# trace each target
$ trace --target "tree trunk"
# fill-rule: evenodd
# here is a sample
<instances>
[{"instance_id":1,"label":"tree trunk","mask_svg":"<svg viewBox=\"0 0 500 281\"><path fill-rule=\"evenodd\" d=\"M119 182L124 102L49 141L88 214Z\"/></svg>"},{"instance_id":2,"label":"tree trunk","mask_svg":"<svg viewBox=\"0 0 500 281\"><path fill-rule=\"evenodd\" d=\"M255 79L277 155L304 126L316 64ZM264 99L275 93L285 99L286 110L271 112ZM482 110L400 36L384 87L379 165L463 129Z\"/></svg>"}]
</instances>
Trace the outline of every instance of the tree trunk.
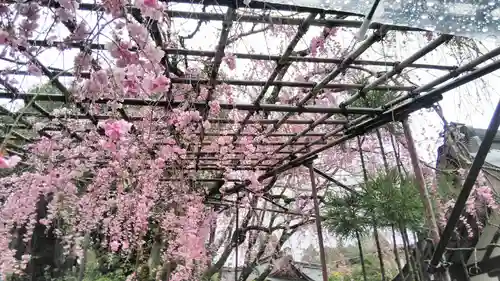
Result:
<instances>
[{"instance_id":1,"label":"tree trunk","mask_svg":"<svg viewBox=\"0 0 500 281\"><path fill-rule=\"evenodd\" d=\"M420 275L421 280L427 280L426 275L424 271L424 267L422 261L422 254L420 246L421 246L421 243L419 243L419 240L417 236L415 235L413 235L414 239L416 242L415 250L416 256L415 261L416 259L416 264L418 268L418 272Z\"/></svg>"},{"instance_id":2,"label":"tree trunk","mask_svg":"<svg viewBox=\"0 0 500 281\"><path fill-rule=\"evenodd\" d=\"M240 232L237 227L231 236L229 245L227 245L222 254L217 262L208 269L203 276L205 278L209 278L220 270L223 266L230 255L234 247L243 243L244 241L240 239ZM240 229L243 229L247 227L250 220L252 216L252 212L247 212L241 224ZM251 206L255 207L258 200L258 196L255 196L250 203Z\"/></svg>"},{"instance_id":3,"label":"tree trunk","mask_svg":"<svg viewBox=\"0 0 500 281\"><path fill-rule=\"evenodd\" d=\"M376 244L377 252L380 265L380 267L382 279L384 281L386 280L385 269L383 257L383 253L380 245L378 229L377 228L375 224L374 227L374 237Z\"/></svg>"},{"instance_id":4,"label":"tree trunk","mask_svg":"<svg viewBox=\"0 0 500 281\"><path fill-rule=\"evenodd\" d=\"M294 230L289 233L284 232L282 236L280 238L275 248L274 253L272 259L275 259L277 256L282 246L295 232L295 230ZM253 281L264 281L271 272L273 268L272 264L270 264L263 273L262 273Z\"/></svg>"},{"instance_id":5,"label":"tree trunk","mask_svg":"<svg viewBox=\"0 0 500 281\"><path fill-rule=\"evenodd\" d=\"M392 227L392 234L394 251L395 259L398 270L400 273L403 281L405 280L404 271L403 273L402 268L400 260L398 248L396 242L396 238L394 224Z\"/></svg>"},{"instance_id":6,"label":"tree trunk","mask_svg":"<svg viewBox=\"0 0 500 281\"><path fill-rule=\"evenodd\" d=\"M385 170L387 172L389 171L389 167L386 155L384 150L382 137L379 129L377 129L376 132L377 137L381 151L381 154Z\"/></svg>"},{"instance_id":7,"label":"tree trunk","mask_svg":"<svg viewBox=\"0 0 500 281\"><path fill-rule=\"evenodd\" d=\"M401 232L404 248L404 250L406 262L409 268L409 274L410 280L418 280L418 276L415 277L414 275L416 271L412 262L411 254L408 250L409 248L409 244L404 234L406 231L406 229L402 226L400 226L400 234Z\"/></svg>"},{"instance_id":8,"label":"tree trunk","mask_svg":"<svg viewBox=\"0 0 500 281\"><path fill-rule=\"evenodd\" d=\"M360 236L358 231L355 232L358 246L358 248L360 256L360 261L362 269L363 277L364 281L367 281L366 270L365 262L364 261L364 257L361 240Z\"/></svg>"},{"instance_id":9,"label":"tree trunk","mask_svg":"<svg viewBox=\"0 0 500 281\"><path fill-rule=\"evenodd\" d=\"M162 239L159 228L154 231L156 232L153 237L154 241L150 251L150 253L147 264L150 270L151 277L154 279L156 275L158 268L161 264L161 257Z\"/></svg>"},{"instance_id":10,"label":"tree trunk","mask_svg":"<svg viewBox=\"0 0 500 281\"><path fill-rule=\"evenodd\" d=\"M88 254L88 250L90 243L90 235L87 231L84 236L83 256L79 269L78 277L78 281L82 281L84 277L86 268L87 258Z\"/></svg>"}]
</instances>

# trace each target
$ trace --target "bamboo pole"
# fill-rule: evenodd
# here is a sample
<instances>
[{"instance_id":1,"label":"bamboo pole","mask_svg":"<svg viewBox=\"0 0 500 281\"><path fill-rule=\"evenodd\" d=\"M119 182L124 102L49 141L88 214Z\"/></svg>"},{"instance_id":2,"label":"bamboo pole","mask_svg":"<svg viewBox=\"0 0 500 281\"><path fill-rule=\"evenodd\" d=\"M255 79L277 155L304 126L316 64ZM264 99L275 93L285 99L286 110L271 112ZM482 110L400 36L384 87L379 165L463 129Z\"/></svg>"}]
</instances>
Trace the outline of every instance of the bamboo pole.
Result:
<instances>
[{"instance_id":1,"label":"bamboo pole","mask_svg":"<svg viewBox=\"0 0 500 281\"><path fill-rule=\"evenodd\" d=\"M328 275L326 263L325 251L324 247L322 230L320 213L319 208L316 184L315 179L314 170L313 166L312 161L305 163L309 170L311 185L314 207L316 218L315 223L316 221L317 232L319 245L321 265L322 269L322 275L323 281L328 281Z\"/></svg>"},{"instance_id":2,"label":"bamboo pole","mask_svg":"<svg viewBox=\"0 0 500 281\"><path fill-rule=\"evenodd\" d=\"M427 223L431 233L431 240L436 244L440 241L439 231L429 195L428 191L426 187L423 175L418 158L418 156L415 145L411 130L408 123L407 119L404 119L402 122L404 133L407 143L409 153L412 165L414 171L422 202L423 202Z\"/></svg>"},{"instance_id":3,"label":"bamboo pole","mask_svg":"<svg viewBox=\"0 0 500 281\"><path fill-rule=\"evenodd\" d=\"M430 231L430 235L434 245L438 245L440 240L439 228L438 227L428 191L426 187L423 175L418 158L418 156L415 145L410 126L409 125L407 119L403 119L402 123L405 137L407 142L408 149L414 172L416 177L416 181L418 186L421 199L423 203L426 217L427 225ZM447 271L443 273L442 277L444 281L450 281L451 279L449 274Z\"/></svg>"}]
</instances>

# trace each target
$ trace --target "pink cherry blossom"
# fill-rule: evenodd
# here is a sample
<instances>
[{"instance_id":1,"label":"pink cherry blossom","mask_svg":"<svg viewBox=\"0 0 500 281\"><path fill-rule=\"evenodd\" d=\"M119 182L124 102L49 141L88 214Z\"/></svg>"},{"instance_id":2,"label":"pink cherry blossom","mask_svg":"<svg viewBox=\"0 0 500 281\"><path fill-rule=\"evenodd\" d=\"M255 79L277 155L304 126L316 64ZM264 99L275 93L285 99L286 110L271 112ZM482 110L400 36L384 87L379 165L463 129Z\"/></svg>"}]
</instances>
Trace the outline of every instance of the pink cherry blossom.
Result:
<instances>
[{"instance_id":1,"label":"pink cherry blossom","mask_svg":"<svg viewBox=\"0 0 500 281\"><path fill-rule=\"evenodd\" d=\"M110 245L111 251L116 252L119 250L120 244L118 241L115 240L111 242Z\"/></svg>"},{"instance_id":2,"label":"pink cherry blossom","mask_svg":"<svg viewBox=\"0 0 500 281\"><path fill-rule=\"evenodd\" d=\"M2 169L8 168L12 168L16 166L21 160L21 158L19 156L15 155L7 158L0 156L0 168L4 168Z\"/></svg>"},{"instance_id":3,"label":"pink cherry blossom","mask_svg":"<svg viewBox=\"0 0 500 281\"><path fill-rule=\"evenodd\" d=\"M151 7L153 8L157 6L157 1L155 0L144 0L144 5L149 6L147 7Z\"/></svg>"},{"instance_id":4,"label":"pink cherry blossom","mask_svg":"<svg viewBox=\"0 0 500 281\"><path fill-rule=\"evenodd\" d=\"M119 140L121 139L128 133L132 126L132 124L124 120L120 120L116 121L109 121L102 124L100 126L104 128L106 136L110 137L113 140Z\"/></svg>"},{"instance_id":5,"label":"pink cherry blossom","mask_svg":"<svg viewBox=\"0 0 500 281\"><path fill-rule=\"evenodd\" d=\"M156 93L163 92L167 91L170 85L170 79L163 75L161 75L157 77L152 79L146 79L144 80L145 84L144 84L146 89L152 93Z\"/></svg>"},{"instance_id":6,"label":"pink cherry blossom","mask_svg":"<svg viewBox=\"0 0 500 281\"><path fill-rule=\"evenodd\" d=\"M234 188L243 180L249 185L237 193L242 197L239 224L259 222L251 210L262 203L261 197L271 180L259 181L264 169L257 169L260 164L272 169L290 161L283 152L298 149L304 145L282 146L291 138L283 136L304 131L320 115L309 113L293 114L286 123L278 125L273 121L286 115L282 112L248 112L223 105L243 102L295 104L312 93L292 87L271 87L260 101L254 101L263 88L231 85L230 80L264 80L276 67L276 61L271 60L236 62L237 57L229 52L232 46L249 47L249 52L260 51L245 45L242 27L232 26L228 41L236 40L223 51L225 55L214 81L211 73L213 58L195 58L191 55L175 54L171 49L192 48L200 33L192 40L183 38L187 36L167 10L172 4L156 0L100 0L99 17L88 16L79 11L82 0L56 0L54 8L47 7L47 1L10 1L16 4L0 4L0 40L2 56L24 60L16 67L39 77L46 67L59 74L49 80L54 85L67 87L69 93L66 108L54 110L49 118L36 118L30 137L34 142L24 147L23 168L3 171L8 175L0 178L0 268L2 274L29 273L34 231L41 226L56 236L63 246L62 258L72 255L83 256L82 241L87 233L94 233L91 247L127 259L140 252L146 257L152 237L162 242L160 252L162 261L177 264L168 281L202 280L207 267L224 252L232 254L235 216L231 209L220 215L213 206L206 204L208 192L220 190L220 200L235 200ZM319 54L337 57L340 53L335 46L344 45L344 40L336 41L339 28L327 28L314 35L301 60L288 64L286 76L274 79L316 83L331 71L331 64L311 64L306 60ZM286 187L286 196L297 196L289 206L307 217L312 214L310 201L300 189L311 185L307 170L302 166L281 173L269 194L278 195ZM339 169L348 173L359 174L361 165L357 143L353 140L319 155L315 165L325 171ZM486 211L497 208L491 189L480 178L467 204L467 213L479 217ZM374 133L366 133L362 149L367 170L373 174L384 169L382 151ZM276 24L266 31L277 48L273 52L279 55L297 34L297 28ZM347 93L324 88L306 103L335 108L347 98ZM396 138L397 154L385 151L389 166L395 167L400 159L404 168L411 167L403 138ZM314 127L314 135L302 135L296 142L331 141L316 135L321 132L331 132L338 127L327 124ZM259 243L268 239L268 234L251 230L240 248L242 252L253 241L260 249ZM34 42L46 37L55 51L65 52L64 56L42 58L43 48ZM0 168L8 169L20 164L21 157L0 155ZM445 222L452 201L442 200L438 204L440 222ZM392 133L381 128L383 146L391 147ZM349 71L335 79L340 83L351 83L354 78ZM201 180L220 176L226 181L220 186ZM46 214L36 214L42 197L47 201ZM53 59L62 64L58 67L42 64ZM23 245L19 251L11 247L14 239ZM142 23L131 15L131 9L142 17ZM104 46L106 50L88 50L89 46ZM5 75L5 81L16 85L14 78ZM324 188L326 182L318 178L318 187ZM468 235L477 230L466 225ZM48 129L53 127L62 128L59 133ZM26 52L42 61L36 63ZM126 279L137 280L135 272ZM81 120L79 116L91 116L90 120ZM271 92L279 88L277 99ZM21 116L29 124L31 116ZM36 132L50 134L38 138ZM305 150L311 151L319 147L315 145ZM255 249L248 249L249 258ZM436 177L426 173L426 178ZM74 107L74 100L81 103Z\"/></svg>"},{"instance_id":7,"label":"pink cherry blossom","mask_svg":"<svg viewBox=\"0 0 500 281\"><path fill-rule=\"evenodd\" d=\"M0 44L4 44L7 43L7 39L9 38L9 34L8 32L4 30L0 30Z\"/></svg>"},{"instance_id":8,"label":"pink cherry blossom","mask_svg":"<svg viewBox=\"0 0 500 281\"><path fill-rule=\"evenodd\" d=\"M41 69L37 66L33 64L29 64L28 67L28 72L33 75L36 76L41 76L42 74L42 73Z\"/></svg>"},{"instance_id":9,"label":"pink cherry blossom","mask_svg":"<svg viewBox=\"0 0 500 281\"><path fill-rule=\"evenodd\" d=\"M136 281L136 273L134 272L130 275L129 275L125 281Z\"/></svg>"},{"instance_id":10,"label":"pink cherry blossom","mask_svg":"<svg viewBox=\"0 0 500 281\"><path fill-rule=\"evenodd\" d=\"M211 113L215 114L213 115L217 115L219 114L221 110L220 104L217 100L213 100L209 102L209 105Z\"/></svg>"},{"instance_id":11,"label":"pink cherry blossom","mask_svg":"<svg viewBox=\"0 0 500 281\"><path fill-rule=\"evenodd\" d=\"M230 54L226 54L226 55L223 59L223 60L227 65L230 70L232 70L236 69L236 57L232 54L228 53Z\"/></svg>"},{"instance_id":12,"label":"pink cherry blossom","mask_svg":"<svg viewBox=\"0 0 500 281\"><path fill-rule=\"evenodd\" d=\"M322 51L324 48L324 46L325 42L323 38L319 37L314 37L311 41L310 47L312 56L316 56L318 52L318 51Z\"/></svg>"}]
</instances>

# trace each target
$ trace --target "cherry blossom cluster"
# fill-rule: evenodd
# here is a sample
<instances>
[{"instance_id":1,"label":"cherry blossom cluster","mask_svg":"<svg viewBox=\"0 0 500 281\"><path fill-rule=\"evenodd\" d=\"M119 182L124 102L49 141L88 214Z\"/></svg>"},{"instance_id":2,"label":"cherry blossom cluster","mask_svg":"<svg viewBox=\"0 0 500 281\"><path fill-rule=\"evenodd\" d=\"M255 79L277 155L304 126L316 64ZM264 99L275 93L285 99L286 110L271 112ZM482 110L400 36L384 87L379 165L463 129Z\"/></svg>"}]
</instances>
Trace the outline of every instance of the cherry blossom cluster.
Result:
<instances>
[{"instance_id":1,"label":"cherry blossom cluster","mask_svg":"<svg viewBox=\"0 0 500 281\"><path fill-rule=\"evenodd\" d=\"M21 232L24 244L29 245L36 225L43 225L58 236L68 246L65 255L83 255L82 239L85 235L98 232L104 236L100 246L113 254L126 256L145 248L145 237L153 231L162 237L162 261L173 261L177 265L169 281L198 280L215 252L206 243L211 228L218 216L204 204L206 190L191 181L203 173L213 177L248 180L247 196L240 203L250 209L253 196L260 196L267 182L258 181L263 171L256 170L248 172L236 171L239 166L255 166L256 162L273 167L283 162L282 154L274 153L276 147L264 145L270 142L286 142L288 138L264 136L270 127L257 123L245 125L244 135L236 138L230 135L239 129L238 122L244 120L248 112L221 110L221 102L234 103L239 93L229 85L173 85L170 71L165 64L165 48L178 43L166 41L161 46L150 38L149 20L168 20L164 13L164 3L157 0L135 0L133 4L147 20L147 24L140 24L125 13L129 0L102 0L101 4L112 20L106 24L113 27L105 50L113 61L102 67L96 55L82 48L75 56L73 69L75 77L69 88L71 102L86 102L89 115L105 111L113 118L91 124L66 120L65 115L72 110L58 109L49 125L66 125L69 131L51 138L42 137L31 146L23 164L18 156L0 155L0 169L15 169L24 164L30 167L0 179L0 268L1 274L22 273L31 259L29 247L17 259L15 250L10 247L11 241ZM28 55L33 50L27 40L37 37L43 2L31 1L8 6L0 3L0 45L13 57L28 59L27 72L37 76L44 74L43 67ZM383 151L375 134L367 134L363 139L364 163L370 175L381 170L385 160L391 166L397 165L396 157L406 165L409 161L405 151L392 146L390 142L402 143L401 139L392 140L391 133L382 130ZM357 141L352 139L341 147L322 153L315 164L324 171L336 168L359 175L361 163ZM52 15L57 23L74 22L74 31L62 41L70 43L81 43L95 35L92 27L77 15L80 0L58 0ZM125 108L139 119L130 122L118 111L124 108L122 101L129 98L152 101L181 100L181 107L164 107ZM339 29L327 28L311 40L309 52L312 57L327 52ZM327 72L327 66L311 68L300 65L295 67L296 81L311 81ZM342 95L327 89L315 96L314 103L338 107ZM307 169L300 168L285 174L294 180L286 183L300 188L310 184ZM215 155L213 166L221 169L220 174L202 171L197 153ZM293 103L309 94L301 91L283 90L274 102ZM491 207L495 207L489 189L483 186L476 188L473 201L481 200ZM184 78L209 78L202 67L185 67ZM237 56L227 51L222 61L229 71L237 71ZM283 124L278 132L295 133L303 131L308 125ZM39 219L37 207L42 197L48 200L47 215ZM225 125L209 121L224 114L234 120L234 124ZM294 209L310 211L309 200L296 199ZM290 39L296 32L294 28L285 30L278 26L273 29ZM304 113L289 119L318 119L317 115ZM208 110L200 111L192 105L194 101L206 103ZM223 195L235 185L229 181L218 190ZM319 132L333 129L318 125L314 131ZM50 42L60 38L52 34L46 38ZM316 137L303 137L301 141L315 141ZM201 132L218 133L203 138ZM104 105L97 103L102 99L110 100ZM472 201L468 209L474 212ZM135 273L127 279L134 280ZM72 133L82 138L77 140Z\"/></svg>"},{"instance_id":2,"label":"cherry blossom cluster","mask_svg":"<svg viewBox=\"0 0 500 281\"><path fill-rule=\"evenodd\" d=\"M20 156L14 155L9 157L0 156L0 168L9 169L11 169L15 167L21 160Z\"/></svg>"},{"instance_id":3,"label":"cherry blossom cluster","mask_svg":"<svg viewBox=\"0 0 500 281\"><path fill-rule=\"evenodd\" d=\"M483 171L481 171L466 202L464 213L459 217L462 224L466 229L468 238L473 238L477 232L480 232L484 226L485 221L488 212L498 210L499 205L491 184ZM455 204L455 198L449 198L440 196L436 198L438 203L438 220L440 227L444 227L446 224L449 216ZM464 169L459 169L457 176L461 179L465 179L468 171ZM435 186L432 190L434 195L438 195ZM471 225L471 218L478 227Z\"/></svg>"},{"instance_id":4,"label":"cherry blossom cluster","mask_svg":"<svg viewBox=\"0 0 500 281\"><path fill-rule=\"evenodd\" d=\"M13 236L13 229L26 228L25 241L29 242L35 225L39 223L50 227L68 243L75 242L86 233L101 229L106 236L103 246L111 252L126 254L143 246L143 239L150 229L150 221L157 222L163 234L162 239L170 241L163 249L164 259L178 261L182 264L173 275L174 280L186 280L206 262L205 242L208 224L207 217L208 211L203 203L202 193L182 180L177 182L163 181L168 175L167 167L181 164L176 160L186 157L185 150L181 148L172 140L158 145L157 155L150 156L152 144L147 136L141 134L133 135L130 132L132 124L122 120L104 122L98 125L105 130L102 136L95 131L87 135L85 141L77 143L66 137L48 139L44 138L32 146L29 163L33 163L35 171L0 179L2 189L8 189L9 193L0 211L0 216L4 224L0 227L2 249L9 250L2 253L1 272L7 274L22 270L29 258L29 252L25 252L25 258L21 261L14 259L8 245ZM49 202L47 216L37 220L36 206L40 196L53 199ZM175 169L170 176L179 176ZM63 219L65 225L56 224Z\"/></svg>"}]
</instances>

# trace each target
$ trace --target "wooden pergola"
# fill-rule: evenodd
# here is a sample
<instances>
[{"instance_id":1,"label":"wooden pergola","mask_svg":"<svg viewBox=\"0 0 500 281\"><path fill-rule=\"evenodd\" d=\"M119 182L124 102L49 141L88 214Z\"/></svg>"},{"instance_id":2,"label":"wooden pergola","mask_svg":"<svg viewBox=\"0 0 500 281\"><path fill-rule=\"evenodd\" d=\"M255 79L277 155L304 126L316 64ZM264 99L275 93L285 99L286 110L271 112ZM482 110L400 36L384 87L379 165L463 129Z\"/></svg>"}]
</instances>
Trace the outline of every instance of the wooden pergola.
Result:
<instances>
[{"instance_id":1,"label":"wooden pergola","mask_svg":"<svg viewBox=\"0 0 500 281\"><path fill-rule=\"evenodd\" d=\"M339 185L343 185L313 166L313 161L321 153L389 123L403 121L410 114L423 108L427 108L440 101L445 93L499 69L500 61L492 60L500 55L500 47L462 65L434 65L416 62L454 38L450 34L440 34L402 61L382 61L359 59L369 48L382 41L387 34L393 32L429 32L413 27L395 26L372 23L366 39L344 56L334 58L326 57L313 57L296 51L296 47L310 27L334 28L338 27L357 28L362 25L361 15L342 12L252 1L247 5L239 1L207 1L197 2L176 0L171 2L186 3L197 7L224 6L223 12L189 12L177 10L165 10L165 15L174 19L180 18L196 20L200 22L217 22L221 29L219 37L214 39L218 46L212 50L195 50L183 48L166 47L157 21L144 18L139 9L130 6L125 10L136 22L148 25L150 39L165 52L162 62L173 85L191 87L194 91L202 85L208 88L207 99L189 103L191 107L199 111L203 121L220 125L214 129L206 130L201 126L196 133L200 140L188 147L189 160L196 164L190 169L199 174L203 171L212 171L209 177L194 177L193 182L210 183L206 199L223 203L219 188L228 182L235 183L224 195L248 191L249 180L233 179L224 179L221 174L224 169L265 171L257 180L271 180L265 192L270 192L273 183L280 174L298 166L307 166L310 170L313 197L317 197L314 176L319 175ZM48 101L69 107L76 107L80 112L65 115L67 119L86 120L96 127L99 121L115 117L104 113L94 114L89 109L89 104L105 104L113 100L103 99L76 101L61 79L77 75L82 79L89 79L91 72L77 73L44 65L33 51L51 48L58 46L67 50L78 50L90 54L105 50L105 45L89 39L65 42L51 42L47 40L32 39L27 42L29 48L18 46L18 51L28 58L27 63L36 65L49 80L50 85L60 93L28 93L18 87L7 78L30 74L24 67L26 62L10 61L20 67L0 70L0 98L22 100L36 111L17 113L1 107L0 114L12 117L12 124L2 124L6 134L12 135L6 140L10 152L20 155L24 153L22 145L59 133L67 134L77 141L88 132L74 130L62 122L41 128L36 128L29 118L49 121L57 118L38 102ZM246 53L232 53L235 58L247 60L274 62L274 69L266 80L254 81L220 78L220 68L227 51L228 37L236 21L240 23L251 23L267 25L289 25L295 27L296 32L282 53L269 55ZM255 143L257 150L263 152L260 157L241 163L241 152L232 152L230 157L225 158L225 167L215 165L214 161L221 159L221 155L204 150L215 138L221 135L220 126L235 125L238 129L233 132L224 134L231 137L231 142L236 143L246 136L259 137L263 140ZM210 118L208 112L209 102L213 99L216 87L224 84L241 87L260 87L260 93L250 103L219 103L224 117ZM126 98L118 102L123 106L119 109L120 117L132 123L143 118L130 113L141 107L155 107L170 110L184 105L186 100L177 100L169 93L160 100ZM283 80L291 65L300 62L328 64L332 69L318 81L301 82ZM422 69L439 71L440 75L428 83L416 86L393 82L404 69ZM181 58L193 57L207 59L207 74L201 77L188 76L186 71L173 62L172 57ZM323 91L331 89L354 92L352 96L335 107L314 105L310 102ZM335 82L347 71L359 69L360 65L377 73L373 80L362 84L348 84ZM396 98L379 107L358 107L352 105L377 91L390 91L399 93ZM287 87L304 89L305 96L298 100L292 100L287 104L275 104L280 91ZM82 3L77 9L88 12L102 12L105 8L98 4ZM304 129L298 133L283 132L280 128L287 124L303 125ZM232 120L227 113L232 110L246 113L244 120ZM263 130L261 134L250 133L245 129L252 124L262 125ZM61 8L56 1L39 1L46 9ZM77 29L76 22L63 20L64 27L71 33ZM93 71L104 68L97 60L92 60ZM314 118L300 119L295 117L305 113L312 114ZM317 199L315 205L316 218L320 217ZM24 135L20 130L34 131L33 135ZM296 16L279 16L288 12L296 12ZM387 67L387 71L379 72L379 66ZM321 220L317 219L317 227L321 229ZM139 52L137 48L131 48L129 52ZM270 118L278 112L280 118ZM14 6L15 1L6 1ZM164 180L179 180L172 177ZM321 249L322 239L319 231ZM324 253L322 249L324 271Z\"/></svg>"}]
</instances>

